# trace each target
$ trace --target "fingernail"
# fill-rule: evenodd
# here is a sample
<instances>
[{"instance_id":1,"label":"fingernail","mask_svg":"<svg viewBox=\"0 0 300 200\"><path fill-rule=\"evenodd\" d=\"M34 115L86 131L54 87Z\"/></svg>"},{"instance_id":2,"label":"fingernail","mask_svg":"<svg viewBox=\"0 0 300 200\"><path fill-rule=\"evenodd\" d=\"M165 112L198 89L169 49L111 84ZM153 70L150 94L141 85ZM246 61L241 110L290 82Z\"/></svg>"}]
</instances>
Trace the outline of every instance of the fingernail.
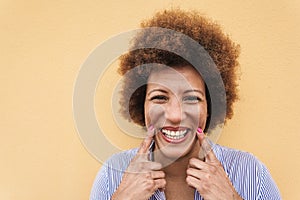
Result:
<instances>
[{"instance_id":1,"label":"fingernail","mask_svg":"<svg viewBox=\"0 0 300 200\"><path fill-rule=\"evenodd\" d=\"M197 132L199 133L203 133L203 130L199 127L198 126Z\"/></svg>"},{"instance_id":2,"label":"fingernail","mask_svg":"<svg viewBox=\"0 0 300 200\"><path fill-rule=\"evenodd\" d=\"M148 131L152 131L154 128L155 127L151 124L148 128Z\"/></svg>"}]
</instances>

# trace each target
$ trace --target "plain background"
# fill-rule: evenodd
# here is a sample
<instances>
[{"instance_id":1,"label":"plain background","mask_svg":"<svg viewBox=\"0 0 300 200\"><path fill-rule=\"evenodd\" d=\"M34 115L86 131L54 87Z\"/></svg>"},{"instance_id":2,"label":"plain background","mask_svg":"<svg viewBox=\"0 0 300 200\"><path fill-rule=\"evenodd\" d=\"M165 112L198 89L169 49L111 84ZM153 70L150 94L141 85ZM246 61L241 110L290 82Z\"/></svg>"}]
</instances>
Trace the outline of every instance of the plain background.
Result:
<instances>
[{"instance_id":1,"label":"plain background","mask_svg":"<svg viewBox=\"0 0 300 200\"><path fill-rule=\"evenodd\" d=\"M0 200L67 199L78 200L87 199L95 176L101 164L92 157L81 143L75 128L72 110L72 95L74 83L80 67L93 49L108 38L119 33L138 27L141 20L150 17L155 11L174 6L186 9L196 9L220 23L225 31L241 46L240 62L241 66L240 95L240 100L235 106L235 115L225 128L218 143L253 153L266 164L278 186L284 199L300 199L299 187L300 183L300 144L299 130L300 126L299 64L300 52L300 2L296 0L281 1L275 0L234 1L208 0L153 0L149 1L142 0L120 1L111 0L93 1L79 1L1 0L0 5L0 95L0 131L1 135L0 146ZM111 138L124 149L138 145L140 141L129 139L123 147L119 137L123 137L108 115L104 122L115 135ZM108 96L109 91L96 97ZM116 77L115 71L107 77Z\"/></svg>"}]
</instances>

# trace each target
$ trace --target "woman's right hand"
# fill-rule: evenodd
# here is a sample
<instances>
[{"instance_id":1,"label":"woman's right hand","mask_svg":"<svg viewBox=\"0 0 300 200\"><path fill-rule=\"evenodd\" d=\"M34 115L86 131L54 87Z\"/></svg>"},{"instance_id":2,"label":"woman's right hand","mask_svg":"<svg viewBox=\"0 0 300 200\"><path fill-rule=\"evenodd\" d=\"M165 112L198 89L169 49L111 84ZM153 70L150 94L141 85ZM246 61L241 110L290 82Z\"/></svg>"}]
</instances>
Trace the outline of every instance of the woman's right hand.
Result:
<instances>
[{"instance_id":1,"label":"woman's right hand","mask_svg":"<svg viewBox=\"0 0 300 200\"><path fill-rule=\"evenodd\" d=\"M154 194L157 189L161 189L165 188L166 182L165 177L165 173L161 170L162 166L160 163L154 162L148 160L148 150L154 135L154 131L152 127L149 127L148 133L146 137L142 143L138 151L136 156L133 158L123 176L120 184L118 188L113 195L111 199L114 200L147 200Z\"/></svg>"}]
</instances>

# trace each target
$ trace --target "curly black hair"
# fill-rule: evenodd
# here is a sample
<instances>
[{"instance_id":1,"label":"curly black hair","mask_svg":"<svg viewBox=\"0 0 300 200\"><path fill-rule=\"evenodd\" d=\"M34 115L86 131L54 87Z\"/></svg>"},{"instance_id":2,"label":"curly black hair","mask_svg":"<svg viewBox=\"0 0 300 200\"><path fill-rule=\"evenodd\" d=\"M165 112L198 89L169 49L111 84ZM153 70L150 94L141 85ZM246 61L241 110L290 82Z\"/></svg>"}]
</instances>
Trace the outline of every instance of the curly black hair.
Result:
<instances>
[{"instance_id":1,"label":"curly black hair","mask_svg":"<svg viewBox=\"0 0 300 200\"><path fill-rule=\"evenodd\" d=\"M122 98L120 100L121 108L121 112L125 118L141 126L145 126L144 106L147 80L151 72L151 67L146 64L155 63L166 65L172 67L189 65L195 67L185 59L173 52L177 52L191 56L199 56L190 52L188 47L184 46L180 39L173 35L168 35L164 30L157 29L157 30L138 33L132 42L132 50L120 57L120 65L118 71L124 78L123 87L121 91ZM239 55L240 51L239 45L236 44L224 33L219 25L196 11L186 11L179 9L171 9L158 12L150 19L146 20L141 23L141 28L158 27L179 32L191 38L196 41L203 47L215 64L221 76L223 83L214 85L215 88L225 87L226 97L226 113L220 109L216 108L217 115L213 122L210 126L215 127L218 123L223 122L225 116L225 122L233 117L233 103L238 99L237 88L237 72L239 64L237 59ZM148 45L161 47L164 46L173 51L166 51L159 48L138 48ZM205 66L210 74L213 74L208 63L202 59L200 65ZM210 108L209 90L206 89L208 100L208 114L215 108ZM203 66L200 71L202 74Z\"/></svg>"}]
</instances>

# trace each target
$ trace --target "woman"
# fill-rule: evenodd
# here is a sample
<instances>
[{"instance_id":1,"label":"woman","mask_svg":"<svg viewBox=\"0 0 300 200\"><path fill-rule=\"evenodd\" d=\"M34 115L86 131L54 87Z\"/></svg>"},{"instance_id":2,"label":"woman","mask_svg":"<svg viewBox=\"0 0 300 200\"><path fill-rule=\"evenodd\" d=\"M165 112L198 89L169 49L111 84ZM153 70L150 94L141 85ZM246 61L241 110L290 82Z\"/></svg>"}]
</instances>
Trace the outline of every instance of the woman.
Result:
<instances>
[{"instance_id":1,"label":"woman","mask_svg":"<svg viewBox=\"0 0 300 200\"><path fill-rule=\"evenodd\" d=\"M199 61L202 68L195 67L190 62L174 53L155 48L134 50L121 57L119 72L124 76L124 84L121 102L122 112L126 118L142 126L147 127L148 133L140 148L126 151L112 156L103 166L96 178L91 195L90 200L109 199L132 199L136 200L159 199L223 199L280 199L280 194L266 167L251 154L214 144L208 140L204 133L214 130L223 123L222 119L225 115L225 122L233 116L233 103L237 100L236 81L237 60L239 53L239 47L223 34L219 26L195 12L186 12L176 9L157 13L153 18L142 23L142 28L153 27L167 28L184 34L196 41L207 51L220 72L223 83L213 83L212 88L225 88L226 95L225 100L220 96L219 101L226 101L226 109L219 108L217 104L212 104L210 96L212 91L208 91L208 81L213 78L214 74L210 64L203 59ZM140 33L134 40L134 48L147 43L157 43L163 46L170 46L174 51L189 52L189 48L175 38L159 32ZM190 52L189 56L196 56ZM212 117L212 112L216 113Z\"/></svg>"}]
</instances>

